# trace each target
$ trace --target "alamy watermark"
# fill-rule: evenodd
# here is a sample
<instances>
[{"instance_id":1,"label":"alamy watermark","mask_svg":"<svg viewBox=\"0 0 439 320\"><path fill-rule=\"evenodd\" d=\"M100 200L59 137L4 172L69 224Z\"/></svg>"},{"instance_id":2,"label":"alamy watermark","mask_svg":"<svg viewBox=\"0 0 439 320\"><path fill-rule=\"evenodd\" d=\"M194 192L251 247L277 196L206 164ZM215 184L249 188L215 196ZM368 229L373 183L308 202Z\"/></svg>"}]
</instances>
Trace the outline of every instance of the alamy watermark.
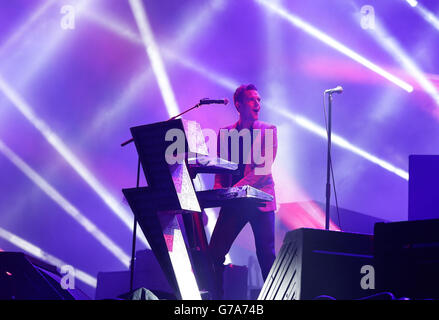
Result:
<instances>
[{"instance_id":1,"label":"alamy watermark","mask_svg":"<svg viewBox=\"0 0 439 320\"><path fill-rule=\"evenodd\" d=\"M360 273L365 275L361 277L360 284L360 285L363 290L375 289L375 270L373 266L371 265L363 265L361 268Z\"/></svg>"},{"instance_id":2,"label":"alamy watermark","mask_svg":"<svg viewBox=\"0 0 439 320\"><path fill-rule=\"evenodd\" d=\"M63 275L60 282L61 287L65 290L70 289L75 289L75 269L73 266L69 265L62 265L60 269L60 273Z\"/></svg>"},{"instance_id":3,"label":"alamy watermark","mask_svg":"<svg viewBox=\"0 0 439 320\"><path fill-rule=\"evenodd\" d=\"M63 15L60 21L60 25L63 30L71 30L75 29L75 25L76 11L75 7L72 5L63 5L60 10L60 14Z\"/></svg>"},{"instance_id":4,"label":"alamy watermark","mask_svg":"<svg viewBox=\"0 0 439 320\"><path fill-rule=\"evenodd\" d=\"M213 158L216 158L219 150L219 157L237 164L240 159L240 138L242 141L242 164L253 164L255 167L254 171L256 175L266 175L270 173L272 164L273 164L276 150L275 139L276 139L274 129L253 129L252 132L248 129L243 129L239 131L236 129L221 129L218 137L216 132L211 129L202 129L203 137L207 137L206 145L208 150L208 155ZM165 151L166 162L171 165L178 163L183 163L186 157L186 144L185 133L183 130L174 128L167 131L165 138L166 141L172 141ZM197 160L196 157L189 155L188 160L188 164L195 164Z\"/></svg>"}]
</instances>

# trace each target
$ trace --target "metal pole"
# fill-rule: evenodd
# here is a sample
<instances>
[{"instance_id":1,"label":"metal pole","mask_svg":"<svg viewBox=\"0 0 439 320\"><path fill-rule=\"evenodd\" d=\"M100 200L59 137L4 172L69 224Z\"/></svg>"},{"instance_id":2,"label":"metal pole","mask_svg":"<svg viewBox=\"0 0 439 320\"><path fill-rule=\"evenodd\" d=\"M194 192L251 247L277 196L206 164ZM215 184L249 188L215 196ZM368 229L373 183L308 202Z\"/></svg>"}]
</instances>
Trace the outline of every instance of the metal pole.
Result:
<instances>
[{"instance_id":1,"label":"metal pole","mask_svg":"<svg viewBox=\"0 0 439 320\"><path fill-rule=\"evenodd\" d=\"M330 182L331 172L331 138L332 122L331 117L332 119L331 113L332 115L332 93L328 93L328 123L327 134L328 138L327 153L327 170L326 193L326 212L325 229L329 231L330 211L330 206L331 186Z\"/></svg>"}]
</instances>

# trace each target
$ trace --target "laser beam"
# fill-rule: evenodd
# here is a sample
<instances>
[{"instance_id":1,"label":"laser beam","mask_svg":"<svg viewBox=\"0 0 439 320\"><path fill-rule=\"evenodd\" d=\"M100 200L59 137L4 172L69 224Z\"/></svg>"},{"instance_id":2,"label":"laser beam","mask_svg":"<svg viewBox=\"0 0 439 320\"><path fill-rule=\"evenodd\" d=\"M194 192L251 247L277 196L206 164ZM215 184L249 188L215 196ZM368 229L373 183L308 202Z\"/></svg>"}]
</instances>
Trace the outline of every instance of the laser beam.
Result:
<instances>
[{"instance_id":1,"label":"laser beam","mask_svg":"<svg viewBox=\"0 0 439 320\"><path fill-rule=\"evenodd\" d=\"M354 153L355 154L389 171L406 180L408 180L408 172L395 166L388 162L379 158L349 142L348 140L334 133L332 135L332 143ZM327 133L325 128L300 115L291 112L285 109L275 107L271 107L269 103L264 104L274 112L284 115L302 128L314 133L322 138L327 139ZM205 67L199 67L201 68L191 69L198 72L200 69L206 71L200 74L211 80L216 81L209 74L215 74L218 72L212 71ZM221 85L226 89L231 89L229 85L225 85L220 82L216 82L217 84ZM186 64L185 67L190 67L192 64ZM233 79L229 81L233 83Z\"/></svg>"},{"instance_id":2,"label":"laser beam","mask_svg":"<svg viewBox=\"0 0 439 320\"><path fill-rule=\"evenodd\" d=\"M266 0L254 0L266 8L277 14L282 18L286 20L294 26L297 27L308 34L357 62L403 89L409 93L413 91L413 86L385 70L346 46L318 29L297 16L289 12L284 8Z\"/></svg>"},{"instance_id":3,"label":"laser beam","mask_svg":"<svg viewBox=\"0 0 439 320\"><path fill-rule=\"evenodd\" d=\"M174 95L159 49L157 45L151 28L144 8L142 2L139 0L130 0L129 3L140 33L142 40L151 63L152 68L156 77L168 114L172 115L179 114L179 108Z\"/></svg>"},{"instance_id":4,"label":"laser beam","mask_svg":"<svg viewBox=\"0 0 439 320\"><path fill-rule=\"evenodd\" d=\"M358 147L354 145L344 138L336 134L332 134L332 140L333 144L338 146L351 152L391 172L408 181L409 176L407 172L393 165L386 161L381 159ZM271 108L271 110L275 111L285 116L289 119L293 121L298 125L309 131L314 133L322 138L327 139L327 134L326 129L299 115L295 115L287 110L276 108Z\"/></svg>"}]
</instances>

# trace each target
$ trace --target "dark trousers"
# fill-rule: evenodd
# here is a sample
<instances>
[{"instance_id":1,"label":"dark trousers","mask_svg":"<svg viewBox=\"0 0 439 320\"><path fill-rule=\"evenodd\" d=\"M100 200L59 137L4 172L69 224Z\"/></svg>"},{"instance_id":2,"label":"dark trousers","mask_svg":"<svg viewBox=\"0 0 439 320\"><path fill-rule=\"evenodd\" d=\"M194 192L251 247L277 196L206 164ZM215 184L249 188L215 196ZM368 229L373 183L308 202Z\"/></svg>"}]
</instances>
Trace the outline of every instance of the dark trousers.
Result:
<instances>
[{"instance_id":1,"label":"dark trousers","mask_svg":"<svg viewBox=\"0 0 439 320\"><path fill-rule=\"evenodd\" d=\"M264 281L266 280L272 265L275 260L274 231L274 222L275 220L274 211L268 212L261 212L256 208L249 206L229 206L221 208L209 245L209 251L216 275L217 294L216 299L221 299L223 295L223 275L225 256L229 251L233 243L245 225L249 222L253 232L255 240L256 253Z\"/></svg>"}]
</instances>

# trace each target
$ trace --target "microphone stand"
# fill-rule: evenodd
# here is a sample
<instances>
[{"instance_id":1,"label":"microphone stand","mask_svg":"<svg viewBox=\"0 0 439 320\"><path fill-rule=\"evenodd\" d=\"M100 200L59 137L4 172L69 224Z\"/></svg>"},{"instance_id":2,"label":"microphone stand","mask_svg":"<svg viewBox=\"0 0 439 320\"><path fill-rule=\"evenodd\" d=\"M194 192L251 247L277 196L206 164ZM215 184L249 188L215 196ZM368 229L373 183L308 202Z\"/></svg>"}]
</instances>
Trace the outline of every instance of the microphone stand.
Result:
<instances>
[{"instance_id":1,"label":"microphone stand","mask_svg":"<svg viewBox=\"0 0 439 320\"><path fill-rule=\"evenodd\" d=\"M331 118L332 118L331 112L332 114L332 92L328 92L328 123L327 134L328 138L327 153L327 170L326 193L326 210L325 229L329 231L330 211L330 205L331 187L330 183L331 171L331 138L332 122Z\"/></svg>"}]
</instances>

